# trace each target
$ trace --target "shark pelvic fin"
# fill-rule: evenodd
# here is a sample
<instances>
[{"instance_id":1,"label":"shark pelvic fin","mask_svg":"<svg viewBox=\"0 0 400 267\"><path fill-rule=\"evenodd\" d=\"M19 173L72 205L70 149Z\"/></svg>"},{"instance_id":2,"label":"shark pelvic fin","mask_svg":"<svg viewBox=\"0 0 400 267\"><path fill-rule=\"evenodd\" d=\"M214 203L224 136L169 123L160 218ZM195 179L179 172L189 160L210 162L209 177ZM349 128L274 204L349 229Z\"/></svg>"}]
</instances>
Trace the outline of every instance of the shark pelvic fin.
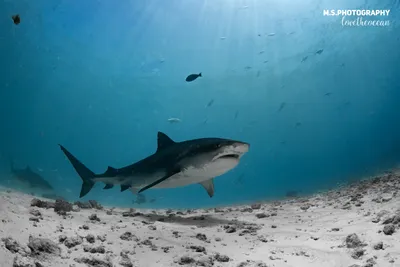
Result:
<instances>
[{"instance_id":1,"label":"shark pelvic fin","mask_svg":"<svg viewBox=\"0 0 400 267\"><path fill-rule=\"evenodd\" d=\"M204 181L198 184L202 185L207 192L209 196L209 197L213 197L214 193L214 187L213 178L210 179L205 181Z\"/></svg>"},{"instance_id":2,"label":"shark pelvic fin","mask_svg":"<svg viewBox=\"0 0 400 267\"><path fill-rule=\"evenodd\" d=\"M157 137L157 151L158 151L167 147L174 144L176 143L169 137L165 134L161 132L158 132Z\"/></svg>"},{"instance_id":3,"label":"shark pelvic fin","mask_svg":"<svg viewBox=\"0 0 400 267\"><path fill-rule=\"evenodd\" d=\"M130 188L132 186L128 185L121 185L121 192L122 192Z\"/></svg>"},{"instance_id":4,"label":"shark pelvic fin","mask_svg":"<svg viewBox=\"0 0 400 267\"><path fill-rule=\"evenodd\" d=\"M113 188L114 185L112 184L106 184L103 189L109 189Z\"/></svg>"},{"instance_id":5,"label":"shark pelvic fin","mask_svg":"<svg viewBox=\"0 0 400 267\"><path fill-rule=\"evenodd\" d=\"M140 193L162 182L172 176L180 172L181 170L178 168L166 173L162 178L146 186L139 190L138 193Z\"/></svg>"}]
</instances>

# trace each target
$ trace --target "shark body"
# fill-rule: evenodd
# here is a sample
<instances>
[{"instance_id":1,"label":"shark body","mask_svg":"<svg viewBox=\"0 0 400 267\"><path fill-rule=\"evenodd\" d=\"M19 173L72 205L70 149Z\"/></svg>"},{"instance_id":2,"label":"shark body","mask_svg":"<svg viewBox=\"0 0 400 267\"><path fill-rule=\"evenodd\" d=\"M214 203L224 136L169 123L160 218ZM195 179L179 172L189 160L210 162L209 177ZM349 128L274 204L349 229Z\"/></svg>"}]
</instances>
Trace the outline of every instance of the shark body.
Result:
<instances>
[{"instance_id":1,"label":"shark body","mask_svg":"<svg viewBox=\"0 0 400 267\"><path fill-rule=\"evenodd\" d=\"M49 191L54 191L53 186L52 188L51 184L38 174L32 171L30 167L28 165L26 168L18 169L14 167L14 164L12 160L10 160L10 167L12 175L17 179L22 182L28 184L31 188L35 188L44 190Z\"/></svg>"},{"instance_id":2,"label":"shark body","mask_svg":"<svg viewBox=\"0 0 400 267\"><path fill-rule=\"evenodd\" d=\"M74 156L64 147L60 145L61 149L67 157L83 182L80 194L81 197L85 196L92 188L96 182L102 182L106 184L104 189L109 189L118 184L123 192L128 189L135 193L139 193L151 188L171 188L180 187L196 183L201 184L205 189L211 198L214 194L214 186L213 179L227 172L237 166L242 156L248 152L250 144L244 142L227 139L217 138L205 138L176 142L163 133L158 131L157 140L157 151L153 154L137 162L125 167L119 169L109 166L105 172L101 174L96 174L89 169Z\"/></svg>"}]
</instances>

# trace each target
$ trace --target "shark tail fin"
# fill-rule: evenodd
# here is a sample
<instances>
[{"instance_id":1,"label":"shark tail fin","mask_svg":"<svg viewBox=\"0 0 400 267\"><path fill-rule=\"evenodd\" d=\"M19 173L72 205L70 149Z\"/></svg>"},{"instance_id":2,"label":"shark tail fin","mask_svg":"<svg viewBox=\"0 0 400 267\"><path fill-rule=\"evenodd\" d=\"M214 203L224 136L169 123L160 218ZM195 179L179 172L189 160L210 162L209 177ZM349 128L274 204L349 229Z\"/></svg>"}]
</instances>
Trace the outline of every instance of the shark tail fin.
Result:
<instances>
[{"instance_id":1,"label":"shark tail fin","mask_svg":"<svg viewBox=\"0 0 400 267\"><path fill-rule=\"evenodd\" d=\"M61 145L59 145L61 149L67 157L82 180L83 181L80 194L80 198L88 194L93 187L95 183L96 182L92 179L96 176L94 172L93 172L89 169L74 156L65 148Z\"/></svg>"}]
</instances>

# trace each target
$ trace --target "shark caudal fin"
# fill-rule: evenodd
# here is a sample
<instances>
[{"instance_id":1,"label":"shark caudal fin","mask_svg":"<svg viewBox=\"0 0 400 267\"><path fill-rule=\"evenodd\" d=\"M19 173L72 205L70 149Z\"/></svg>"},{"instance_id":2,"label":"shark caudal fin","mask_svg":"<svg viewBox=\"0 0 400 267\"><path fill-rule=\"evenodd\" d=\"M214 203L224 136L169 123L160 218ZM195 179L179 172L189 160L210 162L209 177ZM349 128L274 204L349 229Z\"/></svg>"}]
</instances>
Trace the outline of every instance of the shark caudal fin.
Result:
<instances>
[{"instance_id":1,"label":"shark caudal fin","mask_svg":"<svg viewBox=\"0 0 400 267\"><path fill-rule=\"evenodd\" d=\"M90 192L95 183L92 179L95 177L95 173L90 170L75 157L67 150L61 145L59 145L61 149L67 157L76 171L83 181L80 194L80 198L84 196Z\"/></svg>"}]
</instances>

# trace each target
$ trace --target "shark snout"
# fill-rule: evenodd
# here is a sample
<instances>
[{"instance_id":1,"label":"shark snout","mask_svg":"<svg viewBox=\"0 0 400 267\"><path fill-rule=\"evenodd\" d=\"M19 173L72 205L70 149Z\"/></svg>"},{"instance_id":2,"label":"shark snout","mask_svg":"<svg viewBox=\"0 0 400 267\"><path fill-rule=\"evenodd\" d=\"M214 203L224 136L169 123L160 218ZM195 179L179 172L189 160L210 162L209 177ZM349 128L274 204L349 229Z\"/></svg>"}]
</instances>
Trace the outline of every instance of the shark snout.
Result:
<instances>
[{"instance_id":1,"label":"shark snout","mask_svg":"<svg viewBox=\"0 0 400 267\"><path fill-rule=\"evenodd\" d=\"M238 142L233 145L235 151L242 154L247 153L249 151L250 145L249 143L242 142Z\"/></svg>"}]
</instances>

